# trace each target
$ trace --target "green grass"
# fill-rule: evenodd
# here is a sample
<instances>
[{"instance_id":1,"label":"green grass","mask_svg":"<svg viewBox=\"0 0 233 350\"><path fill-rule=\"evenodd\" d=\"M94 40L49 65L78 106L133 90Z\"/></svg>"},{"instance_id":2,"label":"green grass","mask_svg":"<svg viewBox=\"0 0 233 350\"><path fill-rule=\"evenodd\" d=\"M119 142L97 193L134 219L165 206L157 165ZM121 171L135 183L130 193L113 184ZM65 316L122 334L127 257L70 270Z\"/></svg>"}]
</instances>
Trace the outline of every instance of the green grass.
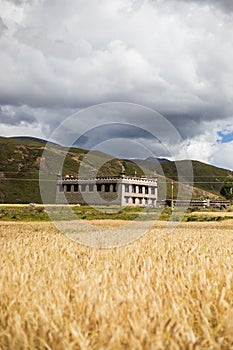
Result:
<instances>
[{"instance_id":1,"label":"green grass","mask_svg":"<svg viewBox=\"0 0 233 350\"><path fill-rule=\"evenodd\" d=\"M127 207L123 208L117 207L105 207L75 206L48 206L46 210L45 206L37 206L33 208L27 205L23 205L19 206L0 206L0 220L7 221L11 220L16 221L51 221L50 217L54 220L61 220L59 221L68 220L81 219L90 220L101 219L124 220L134 220L138 218L141 220L152 220L156 218L160 215L160 210L157 209L143 210L143 208L137 207ZM165 209L166 213L161 215L161 219L166 219L169 215L169 210ZM48 211L49 215L47 213L47 209Z\"/></svg>"},{"instance_id":2,"label":"green grass","mask_svg":"<svg viewBox=\"0 0 233 350\"><path fill-rule=\"evenodd\" d=\"M184 220L182 221L186 222L195 221L195 222L212 221L221 221L226 220L233 219L233 216L210 216L200 215L196 216L194 215L192 216L185 216Z\"/></svg>"},{"instance_id":3,"label":"green grass","mask_svg":"<svg viewBox=\"0 0 233 350\"><path fill-rule=\"evenodd\" d=\"M85 220L109 219L114 220L133 220L137 219L141 221L156 220L169 221L167 220L188 222L191 221L220 221L228 219L233 219L233 216L220 216L217 211L215 216L201 215L193 215L192 212L188 212L184 215L182 209L176 210L172 215L171 208L167 207L162 209L152 208L131 207L129 206L122 208L116 206L108 207L94 206L96 207L86 206L49 206L45 207L41 205L38 205L34 208L28 205L21 205L17 206L0 206L0 221L48 221L52 220L57 221L67 221L80 219Z\"/></svg>"},{"instance_id":4,"label":"green grass","mask_svg":"<svg viewBox=\"0 0 233 350\"><path fill-rule=\"evenodd\" d=\"M46 212L43 207L38 207L33 209L28 206L12 207L7 207L1 207L0 210L0 220L5 221L48 221L50 220Z\"/></svg>"}]
</instances>

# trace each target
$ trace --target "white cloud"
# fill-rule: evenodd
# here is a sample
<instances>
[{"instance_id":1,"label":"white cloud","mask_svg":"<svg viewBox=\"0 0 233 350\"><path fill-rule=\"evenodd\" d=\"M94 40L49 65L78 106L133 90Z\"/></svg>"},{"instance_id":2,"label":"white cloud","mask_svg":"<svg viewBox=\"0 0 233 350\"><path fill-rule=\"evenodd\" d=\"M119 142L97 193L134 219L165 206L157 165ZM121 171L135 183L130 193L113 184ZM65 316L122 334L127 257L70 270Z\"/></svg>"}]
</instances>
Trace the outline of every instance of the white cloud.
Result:
<instances>
[{"instance_id":1,"label":"white cloud","mask_svg":"<svg viewBox=\"0 0 233 350\"><path fill-rule=\"evenodd\" d=\"M17 121L22 114L22 108L30 110L30 115L37 119L38 128L28 126L28 132L36 133L38 129L44 138L47 133L74 110L97 103L116 101L127 101L145 105L165 113L182 134L184 140L183 148L189 152L191 157L201 160L217 162L216 153L227 150L230 145L217 144L216 134L221 117L224 125L231 125L233 113L233 49L232 44L233 14L225 1L221 1L221 7L216 1L144 0L108 0L98 1L72 0L68 3L64 0L53 2L46 0L25 1L21 0L10 1L2 0L0 4L1 21L0 26L0 105L12 107ZM9 119L8 126L2 126L1 134L10 132L9 125L14 120ZM19 122L17 135L27 131ZM182 150L177 150L177 156L182 158Z\"/></svg>"},{"instance_id":2,"label":"white cloud","mask_svg":"<svg viewBox=\"0 0 233 350\"><path fill-rule=\"evenodd\" d=\"M179 160L185 159L188 155L188 159L192 159L202 161L206 163L210 163L216 166L231 169L233 169L232 157L233 149L233 142L223 143L219 142L219 137L218 132L224 133L228 130L232 129L233 122L233 118L231 118L232 125L228 124L224 125L222 120L208 122L204 122L200 125L202 125L203 132L195 137L189 138L185 140L180 144L174 145L174 159Z\"/></svg>"},{"instance_id":3,"label":"white cloud","mask_svg":"<svg viewBox=\"0 0 233 350\"><path fill-rule=\"evenodd\" d=\"M3 20L18 22L14 29L14 35L5 34L1 41L1 53L0 59L6 68L2 72L1 96L33 105L46 106L50 104L72 104L77 106L83 103L89 104L112 99L123 99L148 104L157 108L179 111L180 107L187 112L195 108L208 108L218 105L231 105L232 89L231 77L233 72L232 64L233 50L230 41L233 23L227 21L225 14L202 6L183 3L176 8L172 2L137 2L142 6L133 7L134 1L107 1L97 2L71 1L68 6L64 0L58 0L55 5L48 1L42 1L30 7L27 2L17 6L4 1ZM3 89L7 84L7 94Z\"/></svg>"},{"instance_id":4,"label":"white cloud","mask_svg":"<svg viewBox=\"0 0 233 350\"><path fill-rule=\"evenodd\" d=\"M228 142L230 143L224 143L218 144L215 151L212 155L212 159L211 160L214 165L232 170L233 170L232 153L233 155L233 142Z\"/></svg>"},{"instance_id":5,"label":"white cloud","mask_svg":"<svg viewBox=\"0 0 233 350\"><path fill-rule=\"evenodd\" d=\"M202 161L208 163L209 163L213 155L216 151L217 147L217 145L211 134L208 132L204 133L206 134L198 135L190 139L185 140L182 144L175 145L175 147L177 151L173 152L175 153L175 158L176 160L180 160L184 159L188 156L190 159Z\"/></svg>"}]
</instances>

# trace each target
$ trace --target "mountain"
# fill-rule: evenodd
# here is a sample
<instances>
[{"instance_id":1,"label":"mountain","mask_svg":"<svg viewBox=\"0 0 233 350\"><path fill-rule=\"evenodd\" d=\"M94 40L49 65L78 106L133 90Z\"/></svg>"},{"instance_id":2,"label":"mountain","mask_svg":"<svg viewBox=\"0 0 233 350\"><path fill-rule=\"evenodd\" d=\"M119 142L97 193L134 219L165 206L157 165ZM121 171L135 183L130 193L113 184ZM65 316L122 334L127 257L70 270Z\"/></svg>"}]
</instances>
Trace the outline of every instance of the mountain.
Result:
<instances>
[{"instance_id":1,"label":"mountain","mask_svg":"<svg viewBox=\"0 0 233 350\"><path fill-rule=\"evenodd\" d=\"M35 137L25 136L15 136L10 139L15 140L29 141L30 144L31 141L34 142L40 143L47 144L48 141L47 140ZM58 144L50 141L49 143L53 144L58 146Z\"/></svg>"},{"instance_id":2,"label":"mountain","mask_svg":"<svg viewBox=\"0 0 233 350\"><path fill-rule=\"evenodd\" d=\"M145 159L147 160L145 161L156 162L160 162L161 163L165 162L169 162L171 161L165 158L160 157L154 158L156 157L149 157Z\"/></svg>"},{"instance_id":3,"label":"mountain","mask_svg":"<svg viewBox=\"0 0 233 350\"><path fill-rule=\"evenodd\" d=\"M44 139L34 137L26 136L15 136L10 138L13 140L18 140L27 141L31 142L30 141L42 143L46 144L48 142Z\"/></svg>"},{"instance_id":4,"label":"mountain","mask_svg":"<svg viewBox=\"0 0 233 350\"><path fill-rule=\"evenodd\" d=\"M50 192L55 194L56 176L60 170L65 175L69 174L74 176L77 174L81 161L85 163L83 169L85 177L95 176L97 168L98 169L97 176L119 176L122 170L122 164L124 164L126 175L131 176L137 175L139 177L143 175L143 167L145 173L153 176L156 171L158 176L159 188L167 181L167 196L171 197L171 181L174 180L174 193L176 194L178 187L176 181L178 180L176 167L179 163L179 168L186 169L188 161L171 162L165 159L149 157L149 159L143 160L139 159L129 160L114 159L108 160L111 157L101 152L96 151L92 152L90 157L84 162L86 156L89 151L73 147L69 149L54 143L50 143L47 154L48 161L43 160L43 152L46 144L46 140L28 137L18 137L10 138L0 137L0 202L7 203L20 203L41 202L39 183L39 168L43 177L43 181L47 181L49 185L48 187ZM194 182L193 197L214 197L219 196L224 179L228 176L233 174L231 171L219 168L197 161L192 161L194 176ZM66 154L65 160L62 169L59 165L64 154ZM183 181L187 183L187 190L190 179L183 177Z\"/></svg>"},{"instance_id":5,"label":"mountain","mask_svg":"<svg viewBox=\"0 0 233 350\"><path fill-rule=\"evenodd\" d=\"M138 164L138 166L148 169L152 169L153 167L162 163L169 162L170 162L169 160L165 158L153 157L149 157L145 159L132 158L134 159L126 159L124 160L129 161L133 163Z\"/></svg>"}]
</instances>

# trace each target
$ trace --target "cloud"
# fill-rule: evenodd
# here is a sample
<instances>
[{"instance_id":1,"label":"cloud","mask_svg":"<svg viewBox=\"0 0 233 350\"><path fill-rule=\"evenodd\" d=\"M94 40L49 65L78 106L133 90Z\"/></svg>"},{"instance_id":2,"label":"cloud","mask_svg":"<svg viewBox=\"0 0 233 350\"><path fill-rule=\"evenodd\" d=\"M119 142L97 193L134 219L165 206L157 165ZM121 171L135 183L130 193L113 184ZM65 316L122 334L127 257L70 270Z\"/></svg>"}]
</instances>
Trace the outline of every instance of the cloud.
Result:
<instances>
[{"instance_id":1,"label":"cloud","mask_svg":"<svg viewBox=\"0 0 233 350\"><path fill-rule=\"evenodd\" d=\"M188 158L197 160L213 164L219 167L225 168L232 169L232 156L233 146L232 137L228 139L224 136L232 136L233 124L233 118L229 118L230 124L224 124L224 121L219 119L218 121L203 121L201 124L202 128L202 132L192 137L187 138L180 143L174 146L175 159L179 160L184 159L188 153Z\"/></svg>"},{"instance_id":2,"label":"cloud","mask_svg":"<svg viewBox=\"0 0 233 350\"><path fill-rule=\"evenodd\" d=\"M231 0L220 0L222 1L216 0L182 0L185 1L199 4L200 5L207 5L211 7L216 7L221 9L225 12L233 11L233 4Z\"/></svg>"},{"instance_id":3,"label":"cloud","mask_svg":"<svg viewBox=\"0 0 233 350\"><path fill-rule=\"evenodd\" d=\"M18 135L24 122L32 132L31 125L37 125L42 133L41 137L46 137L59 123L76 110L95 104L114 101L123 101L145 105L161 112L177 128L185 142L184 147L190 150L192 154L210 162L215 148L208 144L208 154L204 157L198 150L198 144L208 139L205 128L217 127L220 119L224 120L224 125L229 124L233 115L233 48L231 42L233 27L232 1L202 0L190 0L186 1L174 0L108 0L98 1L70 0L68 6L66 0L57 0L56 3L46 0L17 0L13 1L1 0L0 39L0 105L15 112L11 115L3 111L0 116L1 123L18 126ZM117 130L118 135L126 135L133 140L130 130ZM108 129L109 137L117 131ZM142 116L135 116L135 120L144 120ZM152 141L147 137L147 143ZM141 139L135 136L135 140Z\"/></svg>"},{"instance_id":4,"label":"cloud","mask_svg":"<svg viewBox=\"0 0 233 350\"><path fill-rule=\"evenodd\" d=\"M164 113L170 111L190 113L196 111L204 110L210 113L217 108L223 109L232 94L230 77L233 73L232 62L233 51L230 42L221 39L231 37L232 25L226 24L221 28L220 24L225 20L223 15L210 10L206 12L201 5L193 9L186 3L176 11L168 8L169 1L158 3L143 2L135 9L132 1L119 1L118 6L114 1L92 2L92 4L81 1L73 1L68 8L63 0L58 0L55 7L48 1L39 2L31 7L23 1L21 5L24 11L20 25L15 29L10 42L4 37L1 44L4 49L0 58L6 69L2 73L1 103L27 104L36 107L72 106L78 107L111 100L123 100L145 104L158 109ZM219 96L219 86L223 91Z\"/></svg>"},{"instance_id":5,"label":"cloud","mask_svg":"<svg viewBox=\"0 0 233 350\"><path fill-rule=\"evenodd\" d=\"M36 118L32 115L31 115L26 111L22 107L20 111L19 110L15 111L15 109L9 106L0 106L0 124L5 124L17 126L15 125L27 125L36 124L37 122Z\"/></svg>"},{"instance_id":6,"label":"cloud","mask_svg":"<svg viewBox=\"0 0 233 350\"><path fill-rule=\"evenodd\" d=\"M0 37L3 33L7 28L7 27L4 23L1 17L0 18Z\"/></svg>"},{"instance_id":7,"label":"cloud","mask_svg":"<svg viewBox=\"0 0 233 350\"><path fill-rule=\"evenodd\" d=\"M218 144L218 145L213 155L211 160L212 164L215 164L220 167L229 169L233 171L232 160L232 154L233 146L233 142L231 141L232 142Z\"/></svg>"}]
</instances>

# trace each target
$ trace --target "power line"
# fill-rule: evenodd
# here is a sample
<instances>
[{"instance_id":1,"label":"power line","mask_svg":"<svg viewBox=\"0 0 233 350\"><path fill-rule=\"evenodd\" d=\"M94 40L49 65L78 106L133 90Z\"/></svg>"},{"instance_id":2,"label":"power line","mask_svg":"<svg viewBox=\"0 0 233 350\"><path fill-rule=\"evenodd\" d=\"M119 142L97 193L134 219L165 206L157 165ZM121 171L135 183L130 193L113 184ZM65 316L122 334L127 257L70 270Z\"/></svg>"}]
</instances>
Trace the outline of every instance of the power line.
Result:
<instances>
[{"instance_id":1,"label":"power line","mask_svg":"<svg viewBox=\"0 0 233 350\"><path fill-rule=\"evenodd\" d=\"M215 175L208 175L210 176L204 175L194 175L192 176L183 176L186 178L225 178L229 176L227 175L223 176L222 174L221 176ZM9 174L17 174L21 175L22 173L18 171L4 171L0 170L0 173ZM39 174L37 173L52 175L57 175L57 173L51 173L51 174L44 172L39 172L33 171L35 172L30 172L30 174ZM167 177L166 176L158 174L157 175L158 176L163 177Z\"/></svg>"},{"instance_id":2,"label":"power line","mask_svg":"<svg viewBox=\"0 0 233 350\"><path fill-rule=\"evenodd\" d=\"M7 180L14 181L12 180L19 181L55 181L55 179L48 179L30 178L1 178L0 176L0 181L9 181ZM174 181L174 185L175 183L186 184L220 184L224 182L217 181L197 182L199 181L188 182L178 181ZM165 184L172 182L166 181L159 181L160 184L165 183L167 183Z\"/></svg>"},{"instance_id":3,"label":"power line","mask_svg":"<svg viewBox=\"0 0 233 350\"><path fill-rule=\"evenodd\" d=\"M14 181L12 180L17 181L36 181L34 182L38 181L36 182L41 181L39 182L44 181L49 181L53 182L56 180L54 179L55 180L51 179L42 179L36 178L38 179L34 178L36 179L24 178L0 178L0 181L9 181L7 180Z\"/></svg>"}]
</instances>

